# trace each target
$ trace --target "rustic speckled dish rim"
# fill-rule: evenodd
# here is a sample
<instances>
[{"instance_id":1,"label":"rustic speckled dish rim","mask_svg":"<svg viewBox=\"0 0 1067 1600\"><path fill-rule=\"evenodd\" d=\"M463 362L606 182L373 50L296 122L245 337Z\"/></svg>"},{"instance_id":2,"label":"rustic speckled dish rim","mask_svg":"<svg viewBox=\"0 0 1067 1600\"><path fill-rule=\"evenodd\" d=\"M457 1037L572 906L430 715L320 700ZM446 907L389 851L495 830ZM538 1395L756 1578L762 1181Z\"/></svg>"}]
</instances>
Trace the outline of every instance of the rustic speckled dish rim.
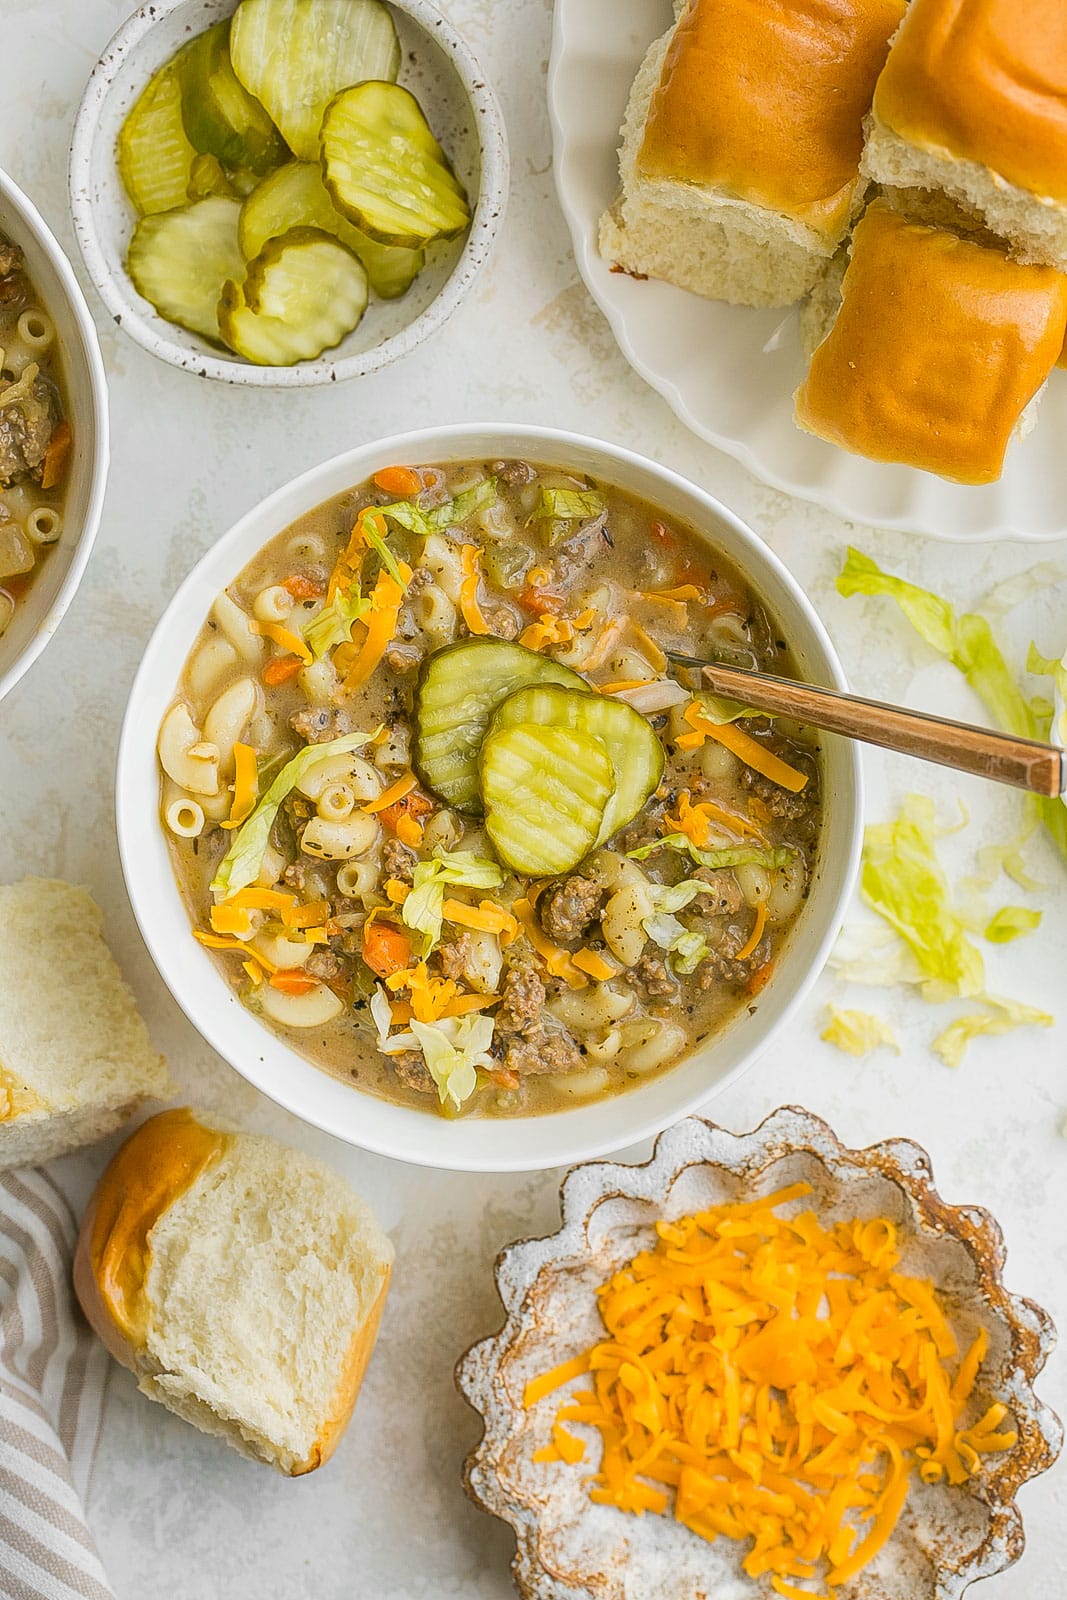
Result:
<instances>
[{"instance_id":1,"label":"rustic speckled dish rim","mask_svg":"<svg viewBox=\"0 0 1067 1600\"><path fill-rule=\"evenodd\" d=\"M194 375L240 385L265 388L304 388L366 376L407 355L446 322L465 297L491 253L507 203L510 167L504 119L497 98L463 38L429 0L388 0L426 32L446 53L467 95L475 119L480 147L479 191L465 245L445 283L429 305L406 326L367 351L331 360L329 355L289 367L263 367L231 357L209 354L177 327L174 338L162 336L142 314L139 297L125 273L112 273L101 248L91 190L92 157L99 132L98 112L118 75L156 25L199 0L155 0L136 11L114 35L91 73L73 126L68 173L70 203L75 233L87 270L110 315L147 352ZM114 185L121 184L117 169L112 162Z\"/></svg>"},{"instance_id":2,"label":"rustic speckled dish rim","mask_svg":"<svg viewBox=\"0 0 1067 1600\"><path fill-rule=\"evenodd\" d=\"M110 459L108 389L96 328L68 258L35 206L9 176L0 169L0 211L8 211L45 257L62 293L61 302L42 295L61 342L73 347L64 364L72 406L78 405L72 421L75 432L75 469L85 482L84 507L78 528L68 523L59 540L69 565L56 592L42 607L40 597L49 592L48 566L20 602L13 627L19 627L19 613L32 619L33 633L5 666L4 640L0 637L0 701L19 682L55 634L77 590L89 560L102 515ZM77 354L84 369L79 377L70 371L70 355ZM49 557L49 565L61 555L59 546Z\"/></svg>"},{"instance_id":3,"label":"rustic speckled dish rim","mask_svg":"<svg viewBox=\"0 0 1067 1600\"><path fill-rule=\"evenodd\" d=\"M210 956L193 938L160 821L156 736L190 650L215 598L268 542L304 513L388 465L522 457L593 475L643 495L668 514L692 523L744 570L792 640L805 675L845 689L843 669L814 607L776 555L721 502L671 470L618 445L529 424L472 423L423 430L365 444L306 472L256 505L210 548L181 585L149 640L130 694L120 740L116 781L116 828L126 886L143 938L170 993L202 1036L251 1083L291 1113L350 1144L420 1165L463 1171L540 1171L622 1149L709 1102L783 1035L829 955L854 886L862 836L862 787L857 747L845 739L824 747L824 832L811 891L772 982L732 1024L674 1066L621 1094L535 1117L449 1119L383 1100L317 1068L245 1008Z\"/></svg>"},{"instance_id":4,"label":"rustic speckled dish rim","mask_svg":"<svg viewBox=\"0 0 1067 1600\"><path fill-rule=\"evenodd\" d=\"M980 1205L948 1205L936 1191L930 1157L919 1144L897 1137L860 1149L846 1148L826 1122L798 1106L782 1106L749 1133L737 1134L702 1117L690 1116L660 1135L649 1159L641 1164L588 1162L569 1170L560 1186L560 1227L548 1236L515 1240L498 1253L493 1273L505 1319L499 1331L475 1343L455 1365L456 1386L479 1416L485 1431L464 1465L464 1486L475 1505L511 1525L518 1545L511 1569L522 1600L607 1600L621 1592L599 1569L586 1585L575 1568L560 1572L556 1545L550 1569L541 1558L552 1525L543 1482L523 1481L523 1493L516 1492L516 1463L530 1460L518 1437L529 1416L516 1404L507 1364L535 1346L538 1333L551 1318L551 1291L545 1287L555 1270L562 1284L573 1264L604 1250L607 1237L618 1234L622 1261L639 1248L639 1231L658 1217L693 1209L672 1199L676 1186L706 1168L728 1194L742 1200L770 1192L798 1176L792 1164L811 1157L840 1194L870 1180L887 1182L898 1191L902 1233L934 1245L950 1239L962 1248L973 1270L973 1298L983 1309L982 1321L998 1321L1007 1332L1008 1359L997 1380L1011 1409L1020 1440L981 1480L991 1520L977 1548L966 1552L941 1545L930 1590L912 1591L911 1600L958 1600L974 1581L1002 1571L1019 1559L1024 1547L1023 1522L1015 1497L1021 1485L1054 1465L1063 1445L1062 1421L1035 1393L1034 1384L1057 1342L1052 1317L1032 1300L1010 1293L1004 1285L1005 1243L998 1222ZM631 1528L626 1571L631 1584L640 1568L634 1519L611 1512ZM661 1519L639 1518L647 1549ZM758 1580L741 1580L753 1597L767 1592ZM847 1593L880 1594L877 1580ZM497 1467L507 1459L509 1488Z\"/></svg>"}]
</instances>

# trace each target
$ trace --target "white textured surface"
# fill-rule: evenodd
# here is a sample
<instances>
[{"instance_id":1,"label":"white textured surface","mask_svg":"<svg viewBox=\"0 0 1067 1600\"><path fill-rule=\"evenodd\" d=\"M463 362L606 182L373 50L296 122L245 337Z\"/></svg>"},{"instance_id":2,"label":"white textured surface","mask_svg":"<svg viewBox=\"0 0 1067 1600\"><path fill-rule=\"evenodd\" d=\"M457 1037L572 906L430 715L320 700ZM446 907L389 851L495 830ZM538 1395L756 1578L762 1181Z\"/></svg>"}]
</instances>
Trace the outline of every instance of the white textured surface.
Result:
<instances>
[{"instance_id":1,"label":"white textured surface","mask_svg":"<svg viewBox=\"0 0 1067 1600\"><path fill-rule=\"evenodd\" d=\"M542 81L552 14L543 0L448 0L448 13L466 32L501 94L511 140L515 185L501 248L467 305L435 339L390 372L317 394L255 394L206 385L149 358L111 328L102 329L113 388L114 468L101 536L83 587L51 648L0 708L0 880L30 869L87 882L105 907L111 940L178 1080L207 1106L316 1151L349 1176L378 1209L398 1248L398 1269L379 1348L347 1439L329 1468L298 1483L275 1480L141 1399L127 1374L114 1373L89 1509L118 1600L350 1600L508 1600L511 1536L465 1503L458 1473L477 1428L451 1382L455 1355L500 1323L490 1269L495 1250L515 1237L556 1226L555 1177L475 1178L418 1171L350 1151L273 1110L203 1046L170 1001L136 935L120 881L111 816L111 770L124 697L151 624L191 563L239 513L295 472L361 439L423 423L488 417L551 422L613 437L691 474L756 524L817 600L858 688L974 716L976 708L946 668L910 651L907 631L883 605L834 597L831 580L849 536L888 564L973 604L994 584L1033 565L1035 551L1002 544L963 550L854 529L757 486L741 469L689 435L628 367L578 279L553 195ZM834 983L824 980L785 1048L715 1103L714 1116L740 1131L785 1100L809 1105L854 1144L904 1133L929 1149L943 1198L985 1204L1004 1225L1009 1288L1038 1298L1067 1330L1067 1144L1057 1130L1067 1104L1067 1026L979 1042L955 1075L924 1049L942 1021L919 1003L866 994L849 998L893 1013L905 1050L857 1064L818 1042L816 1021ZM126 0L0 0L4 60L15 91L0 98L0 156L70 248L63 174L70 119L95 56L125 15ZM1045 920L1039 933L988 956L990 987L1067 1014L1062 953L1067 942L1067 868L1036 846ZM1067 1568L1067 1462L1021 1492L1029 1549L1018 1567L977 1589L983 1600L1061 1600ZM946 844L964 861L971 840L1004 836L1015 800L896 761L870 759L870 812L879 816L908 785L967 800L972 827ZM1045 649L1067 643L1067 589L1042 594L1029 621ZM1057 1354L1037 1387L1060 1412L1067 1410L1067 1367ZM102 1163L99 1153L67 1165L84 1184ZM1067 541L1040 552L1067 569Z\"/></svg>"}]
</instances>

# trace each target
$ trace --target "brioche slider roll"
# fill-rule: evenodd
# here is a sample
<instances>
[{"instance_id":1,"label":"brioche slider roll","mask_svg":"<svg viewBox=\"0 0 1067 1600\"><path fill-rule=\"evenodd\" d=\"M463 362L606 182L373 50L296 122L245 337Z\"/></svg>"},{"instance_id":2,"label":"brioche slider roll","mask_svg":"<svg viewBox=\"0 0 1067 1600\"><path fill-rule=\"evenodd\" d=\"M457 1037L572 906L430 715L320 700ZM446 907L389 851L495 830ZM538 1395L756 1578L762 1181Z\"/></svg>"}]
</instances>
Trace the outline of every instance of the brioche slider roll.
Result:
<instances>
[{"instance_id":1,"label":"brioche slider roll","mask_svg":"<svg viewBox=\"0 0 1067 1600\"><path fill-rule=\"evenodd\" d=\"M795 397L798 425L847 450L880 461L908 464L966 484L986 484L999 478L1008 442L1060 354L1067 324L1067 278L1049 268L1014 263L1000 250L961 238L949 230L917 224L882 202L875 202L857 225L836 319L814 352L808 375Z\"/></svg>"},{"instance_id":2,"label":"brioche slider roll","mask_svg":"<svg viewBox=\"0 0 1067 1600\"><path fill-rule=\"evenodd\" d=\"M824 259L834 254L863 195L859 169L865 116L894 31L904 12L904 0L815 0L800 7L790 0L691 0L674 29L649 50L631 92L620 155L621 197L601 221L600 253L624 271L665 279L712 298L750 305L788 305L808 291Z\"/></svg>"},{"instance_id":3,"label":"brioche slider roll","mask_svg":"<svg viewBox=\"0 0 1067 1600\"><path fill-rule=\"evenodd\" d=\"M222 1437L242 1454L296 1477L327 1461L349 1421L373 1347L390 1280L393 1248L368 1207L321 1163L264 1137L220 1132L200 1124L188 1110L171 1110L148 1121L123 1145L103 1175L83 1221L74 1266L75 1289L87 1319L114 1357L136 1375L141 1391L205 1432Z\"/></svg>"},{"instance_id":4,"label":"brioche slider roll","mask_svg":"<svg viewBox=\"0 0 1067 1600\"><path fill-rule=\"evenodd\" d=\"M917 185L942 192L976 209L991 230L1005 239L1020 259L1067 269L1067 9L1062 0L912 0L876 89L863 170L872 178L890 186Z\"/></svg>"}]
</instances>

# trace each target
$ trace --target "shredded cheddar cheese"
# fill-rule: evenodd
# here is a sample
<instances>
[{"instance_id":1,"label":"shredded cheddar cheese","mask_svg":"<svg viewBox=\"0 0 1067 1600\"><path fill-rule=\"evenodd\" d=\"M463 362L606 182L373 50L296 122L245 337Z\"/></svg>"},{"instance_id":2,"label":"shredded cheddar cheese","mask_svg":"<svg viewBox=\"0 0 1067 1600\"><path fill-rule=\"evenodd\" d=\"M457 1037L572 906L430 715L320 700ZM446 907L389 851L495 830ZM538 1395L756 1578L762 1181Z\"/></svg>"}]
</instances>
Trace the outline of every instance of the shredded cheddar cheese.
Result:
<instances>
[{"instance_id":1,"label":"shredded cheddar cheese","mask_svg":"<svg viewBox=\"0 0 1067 1600\"><path fill-rule=\"evenodd\" d=\"M514 916L488 899L483 899L477 907L453 898L445 898L442 907L442 914L445 920L455 925L479 931L484 931L497 935L505 945L511 943L518 934L519 924Z\"/></svg>"},{"instance_id":2,"label":"shredded cheddar cheese","mask_svg":"<svg viewBox=\"0 0 1067 1600\"><path fill-rule=\"evenodd\" d=\"M306 665L311 663L313 659L312 652L301 637L280 623L252 620L250 624L252 631L270 640L286 653L300 658Z\"/></svg>"},{"instance_id":3,"label":"shredded cheddar cheese","mask_svg":"<svg viewBox=\"0 0 1067 1600\"><path fill-rule=\"evenodd\" d=\"M768 919L767 901L763 900L757 906L754 924L746 943L737 951L736 960L744 960L753 954L762 939Z\"/></svg>"},{"instance_id":4,"label":"shredded cheddar cheese","mask_svg":"<svg viewBox=\"0 0 1067 1600\"><path fill-rule=\"evenodd\" d=\"M744 764L790 792L797 793L804 789L808 781L807 775L789 765L759 742L732 723L716 724L704 712L698 700L692 700L682 718L693 731L678 735L675 742L680 749L689 750L700 748L709 736L733 752Z\"/></svg>"},{"instance_id":5,"label":"shredded cheddar cheese","mask_svg":"<svg viewBox=\"0 0 1067 1600\"><path fill-rule=\"evenodd\" d=\"M459 592L460 611L471 635L483 636L491 633L491 628L479 606L477 595L481 574L479 561L482 551L478 546L463 544L461 551L461 560L463 576Z\"/></svg>"},{"instance_id":6,"label":"shredded cheddar cheese","mask_svg":"<svg viewBox=\"0 0 1067 1600\"><path fill-rule=\"evenodd\" d=\"M677 815L665 814L663 820L663 833L682 832L699 848L705 848L709 843L713 824L717 824L743 837L751 837L762 843L766 843L765 835L750 819L736 814L711 801L691 802L689 790L682 790L678 797Z\"/></svg>"},{"instance_id":7,"label":"shredded cheddar cheese","mask_svg":"<svg viewBox=\"0 0 1067 1600\"><path fill-rule=\"evenodd\" d=\"M364 804L360 809L364 812L372 815L386 809L401 800L417 786L417 779L414 773L409 770L393 783L382 791L375 799Z\"/></svg>"},{"instance_id":8,"label":"shredded cheddar cheese","mask_svg":"<svg viewBox=\"0 0 1067 1600\"><path fill-rule=\"evenodd\" d=\"M589 949L583 948L574 953L573 960L575 966L598 982L605 982L618 975L618 968L603 958L599 953Z\"/></svg>"},{"instance_id":9,"label":"shredded cheddar cheese","mask_svg":"<svg viewBox=\"0 0 1067 1600\"><path fill-rule=\"evenodd\" d=\"M255 808L258 798L258 769L255 748L239 741L233 747L235 774L232 804L229 818L220 825L225 829L235 829L243 823Z\"/></svg>"},{"instance_id":10,"label":"shredded cheddar cheese","mask_svg":"<svg viewBox=\"0 0 1067 1600\"><path fill-rule=\"evenodd\" d=\"M526 937L550 974L565 980L572 989L585 988L590 981L587 973L582 970L568 951L555 943L544 933L537 919L531 899L523 897L515 901L512 906L512 910Z\"/></svg>"},{"instance_id":11,"label":"shredded cheddar cheese","mask_svg":"<svg viewBox=\"0 0 1067 1600\"><path fill-rule=\"evenodd\" d=\"M496 994L464 994L455 980L430 975L426 963L422 961L412 967L396 971L385 979L387 989L394 994L401 990L408 990L410 1001L393 1004L393 1022L413 1018L422 1023L431 1024L445 1017L457 1016L482 1010L496 1003L500 997Z\"/></svg>"},{"instance_id":12,"label":"shredded cheddar cheese","mask_svg":"<svg viewBox=\"0 0 1067 1600\"><path fill-rule=\"evenodd\" d=\"M383 567L378 576L371 597L371 609L362 620L367 628L361 645L350 663L346 662L345 691L351 692L366 682L377 668L394 636L404 593L403 587ZM340 645L337 655L347 648Z\"/></svg>"},{"instance_id":13,"label":"shredded cheddar cheese","mask_svg":"<svg viewBox=\"0 0 1067 1600\"><path fill-rule=\"evenodd\" d=\"M567 644L573 641L576 633L585 631L592 626L597 614L591 607L573 618L561 617L547 611L541 614L538 620L527 627L520 636L519 642L528 649L540 650L551 644Z\"/></svg>"},{"instance_id":14,"label":"shredded cheddar cheese","mask_svg":"<svg viewBox=\"0 0 1067 1600\"><path fill-rule=\"evenodd\" d=\"M591 1382L560 1405L549 1443L535 1454L538 1461L580 1461L584 1442L562 1425L586 1424L601 1435L600 1469L586 1479L592 1501L631 1511L667 1513L709 1542L721 1536L749 1542L741 1564L751 1578L767 1577L784 1600L812 1599L811 1582L830 1592L851 1580L890 1538L914 1477L958 1486L979 1470L981 1455L1015 1445L1005 1406L975 1404L975 1388L988 1343L982 1329L951 1373L958 1346L933 1284L898 1271L900 1250L894 1223L882 1218L822 1224L811 1210L780 1218L775 1209L812 1192L799 1182L757 1201L723 1204L700 1214L658 1224L655 1246L638 1254L597 1291L606 1336L592 1348L526 1384L526 1408L588 1373Z\"/></svg>"}]
</instances>

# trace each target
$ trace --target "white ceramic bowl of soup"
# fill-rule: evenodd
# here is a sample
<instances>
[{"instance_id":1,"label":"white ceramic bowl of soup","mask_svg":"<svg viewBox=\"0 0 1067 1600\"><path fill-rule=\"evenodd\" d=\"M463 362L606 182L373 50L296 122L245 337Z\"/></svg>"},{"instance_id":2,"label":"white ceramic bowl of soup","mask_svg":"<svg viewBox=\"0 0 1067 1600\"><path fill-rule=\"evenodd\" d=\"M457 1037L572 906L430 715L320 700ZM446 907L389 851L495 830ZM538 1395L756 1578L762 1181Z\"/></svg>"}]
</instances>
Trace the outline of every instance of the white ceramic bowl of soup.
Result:
<instances>
[{"instance_id":1,"label":"white ceramic bowl of soup","mask_svg":"<svg viewBox=\"0 0 1067 1600\"><path fill-rule=\"evenodd\" d=\"M38 294L45 339L52 324L56 342L40 360L59 360L67 419L74 430L59 535L43 560L0 637L0 700L15 685L52 638L81 580L100 522L109 462L107 385L96 331L84 298L66 256L36 208L8 176L0 170L0 232L23 251L27 274Z\"/></svg>"},{"instance_id":2,"label":"white ceramic bowl of soup","mask_svg":"<svg viewBox=\"0 0 1067 1600\"><path fill-rule=\"evenodd\" d=\"M825 740L822 757L822 834L808 899L792 929L773 976L754 1002L680 1062L622 1093L538 1116L450 1119L379 1098L314 1066L244 1007L208 952L192 938L189 913L178 887L160 815L156 735L213 602L268 542L303 515L387 466L520 458L595 478L644 498L654 510L689 524L739 569L780 627L803 677L829 686L846 687L834 648L808 599L773 552L716 499L672 472L619 446L534 426L462 425L416 432L361 446L303 474L256 506L210 549L177 592L149 643L131 693L121 739L117 778L118 835L126 883L143 936L165 982L198 1031L251 1083L296 1115L350 1143L418 1164L473 1171L542 1169L597 1156L653 1133L699 1107L733 1080L781 1034L823 965L839 927L857 870L862 834L859 758L850 740Z\"/></svg>"},{"instance_id":3,"label":"white ceramic bowl of soup","mask_svg":"<svg viewBox=\"0 0 1067 1600\"><path fill-rule=\"evenodd\" d=\"M124 263L137 215L125 192L116 163L116 141L124 119L153 74L190 39L234 12L238 0L155 0L134 12L112 39L91 74L73 129L69 168L70 199L75 231L89 274L114 320L146 351L195 375L243 385L277 388L306 387L366 375L408 354L447 320L467 294L491 252L507 203L509 170L505 125L497 100L463 38L429 0L389 0L403 51L399 82L416 95L433 130L466 187L473 215L468 233L447 245L431 245L426 266L403 297L389 301L374 296L359 326L334 349L290 367L257 366L162 318L135 290Z\"/></svg>"}]
</instances>

